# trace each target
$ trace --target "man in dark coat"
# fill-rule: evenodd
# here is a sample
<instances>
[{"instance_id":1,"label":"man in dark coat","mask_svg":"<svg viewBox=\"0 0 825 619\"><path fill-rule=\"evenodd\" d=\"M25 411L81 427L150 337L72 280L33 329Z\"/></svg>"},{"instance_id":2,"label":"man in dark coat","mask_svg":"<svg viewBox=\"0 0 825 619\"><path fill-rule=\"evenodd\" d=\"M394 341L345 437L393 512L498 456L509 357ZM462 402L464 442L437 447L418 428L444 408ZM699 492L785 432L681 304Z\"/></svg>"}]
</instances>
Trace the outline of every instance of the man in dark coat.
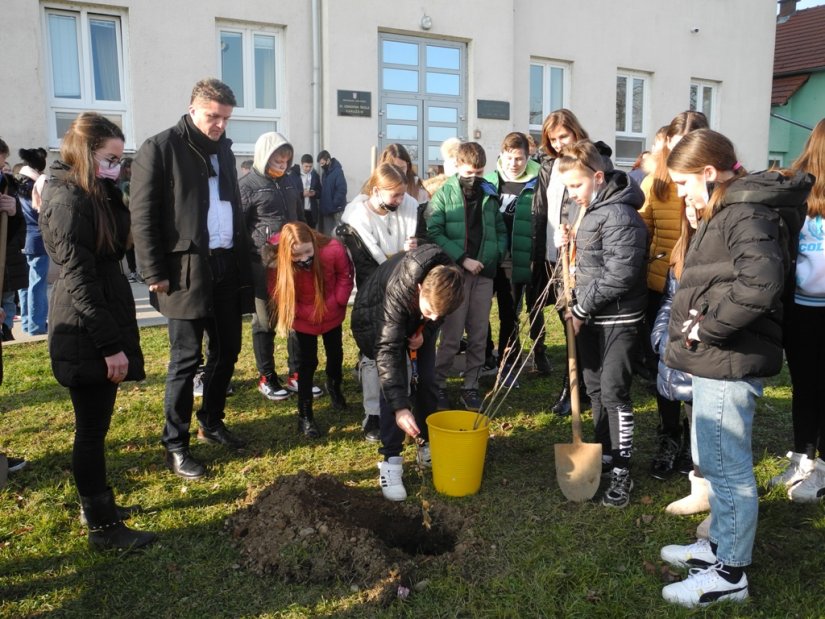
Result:
<instances>
[{"instance_id":1,"label":"man in dark coat","mask_svg":"<svg viewBox=\"0 0 825 619\"><path fill-rule=\"evenodd\" d=\"M170 352L164 407L166 422L162 439L167 451L166 464L175 473L186 478L199 478L206 473L205 467L191 456L189 449L189 430L193 406L193 378L198 366L204 330L210 338L203 383L202 407L197 413L199 424L198 439L237 449L245 442L228 430L223 421L226 392L241 345L241 314L252 311L252 292L247 231L243 219L234 158L225 130L237 100L229 87L216 79L205 79L194 86L188 111L175 126L146 140L135 157L132 173L131 198L132 228L139 270L149 287L152 303L168 320Z\"/></svg>"},{"instance_id":2,"label":"man in dark coat","mask_svg":"<svg viewBox=\"0 0 825 619\"><path fill-rule=\"evenodd\" d=\"M322 169L321 184L321 192L319 204L320 218L318 222L317 229L324 234L331 235L340 222L340 218L347 204L347 185L342 166L337 159L333 158L328 151L322 150L318 155L317 160Z\"/></svg>"}]
</instances>

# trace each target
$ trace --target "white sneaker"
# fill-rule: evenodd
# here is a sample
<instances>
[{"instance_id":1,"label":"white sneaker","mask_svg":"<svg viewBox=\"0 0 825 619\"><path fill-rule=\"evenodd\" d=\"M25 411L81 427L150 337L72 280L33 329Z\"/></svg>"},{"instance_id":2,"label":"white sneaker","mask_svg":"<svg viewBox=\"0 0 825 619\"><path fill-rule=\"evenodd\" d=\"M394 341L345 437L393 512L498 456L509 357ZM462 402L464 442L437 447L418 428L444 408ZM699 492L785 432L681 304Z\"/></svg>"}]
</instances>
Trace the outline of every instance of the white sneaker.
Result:
<instances>
[{"instance_id":1,"label":"white sneaker","mask_svg":"<svg viewBox=\"0 0 825 619\"><path fill-rule=\"evenodd\" d=\"M417 456L416 454L417 461L420 466L428 468L432 468L432 462L430 448L429 443L425 443L425 444L417 448Z\"/></svg>"},{"instance_id":2,"label":"white sneaker","mask_svg":"<svg viewBox=\"0 0 825 619\"><path fill-rule=\"evenodd\" d=\"M699 539L692 544L686 545L669 545L662 548L660 552L661 558L672 566L682 568L705 568L714 565L717 561L716 557L710 546L710 542L706 539Z\"/></svg>"},{"instance_id":3,"label":"white sneaker","mask_svg":"<svg viewBox=\"0 0 825 619\"><path fill-rule=\"evenodd\" d=\"M709 539L709 527L710 529L712 515L708 515L697 527L696 532L697 539Z\"/></svg>"},{"instance_id":4,"label":"white sneaker","mask_svg":"<svg viewBox=\"0 0 825 619\"><path fill-rule=\"evenodd\" d=\"M201 371L197 371L193 379L193 397L203 397L203 378L204 374L203 370L199 370Z\"/></svg>"},{"instance_id":5,"label":"white sneaker","mask_svg":"<svg viewBox=\"0 0 825 619\"><path fill-rule=\"evenodd\" d=\"M781 486L779 485L789 486L800 481L803 478L799 476L799 467L803 458L807 460L805 454L789 451L786 456L790 461L784 471L772 478L769 482L769 487Z\"/></svg>"},{"instance_id":6,"label":"white sneaker","mask_svg":"<svg viewBox=\"0 0 825 619\"><path fill-rule=\"evenodd\" d=\"M399 456L395 456L378 463L379 473L379 481L384 497L389 500L394 501L404 501L407 497L407 493L404 487L402 478L403 474L403 458Z\"/></svg>"},{"instance_id":7,"label":"white sneaker","mask_svg":"<svg viewBox=\"0 0 825 619\"><path fill-rule=\"evenodd\" d=\"M813 466L813 470L802 480L788 489L788 496L792 501L804 503L816 502L825 497L825 463L822 459L818 458L814 461L808 460Z\"/></svg>"},{"instance_id":8,"label":"white sneaker","mask_svg":"<svg viewBox=\"0 0 825 619\"><path fill-rule=\"evenodd\" d=\"M715 602L730 601L745 601L748 597L748 582L744 572L737 583L730 583L718 573L722 568L722 564L718 563L707 568L692 568L685 580L665 586L662 591L662 596L666 601L690 608L698 606L706 606Z\"/></svg>"}]
</instances>

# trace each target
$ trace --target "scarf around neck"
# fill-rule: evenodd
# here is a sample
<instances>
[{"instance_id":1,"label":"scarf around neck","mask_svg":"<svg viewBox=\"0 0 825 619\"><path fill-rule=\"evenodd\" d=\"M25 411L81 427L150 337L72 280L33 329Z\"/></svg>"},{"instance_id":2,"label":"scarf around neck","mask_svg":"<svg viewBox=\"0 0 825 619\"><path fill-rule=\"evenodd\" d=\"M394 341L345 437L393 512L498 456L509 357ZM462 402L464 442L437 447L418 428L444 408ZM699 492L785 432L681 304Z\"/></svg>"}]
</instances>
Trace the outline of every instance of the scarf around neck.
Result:
<instances>
[{"instance_id":1,"label":"scarf around neck","mask_svg":"<svg viewBox=\"0 0 825 619\"><path fill-rule=\"evenodd\" d=\"M207 166L210 178L218 175L211 161L211 154L218 157L220 174L219 179L219 196L222 201L233 202L235 195L233 182L235 173L234 166L234 158L221 157L223 144L231 144L224 134L218 141L212 140L195 126L189 113L183 115L184 125L184 133L187 140L198 152L202 154Z\"/></svg>"}]
</instances>

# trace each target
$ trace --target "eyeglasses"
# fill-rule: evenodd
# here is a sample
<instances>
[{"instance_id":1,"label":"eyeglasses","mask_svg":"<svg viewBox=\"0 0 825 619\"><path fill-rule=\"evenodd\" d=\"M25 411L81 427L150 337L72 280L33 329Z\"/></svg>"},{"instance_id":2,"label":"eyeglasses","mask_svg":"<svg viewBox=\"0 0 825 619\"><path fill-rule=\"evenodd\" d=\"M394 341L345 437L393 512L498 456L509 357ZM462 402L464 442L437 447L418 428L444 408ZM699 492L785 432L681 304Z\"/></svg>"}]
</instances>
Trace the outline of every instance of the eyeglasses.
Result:
<instances>
[{"instance_id":1,"label":"eyeglasses","mask_svg":"<svg viewBox=\"0 0 825 619\"><path fill-rule=\"evenodd\" d=\"M100 158L95 157L95 160L104 168L111 169L121 165L122 161L121 159L116 157L99 159Z\"/></svg>"}]
</instances>

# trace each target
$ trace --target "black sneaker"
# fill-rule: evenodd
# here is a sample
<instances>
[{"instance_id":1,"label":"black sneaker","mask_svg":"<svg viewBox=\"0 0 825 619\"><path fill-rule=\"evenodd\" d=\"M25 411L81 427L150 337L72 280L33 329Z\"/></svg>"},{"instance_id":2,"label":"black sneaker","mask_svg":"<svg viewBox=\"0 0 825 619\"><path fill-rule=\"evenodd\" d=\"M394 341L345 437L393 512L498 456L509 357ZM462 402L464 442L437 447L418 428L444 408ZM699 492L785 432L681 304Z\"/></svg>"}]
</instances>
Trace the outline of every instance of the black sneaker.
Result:
<instances>
[{"instance_id":1,"label":"black sneaker","mask_svg":"<svg viewBox=\"0 0 825 619\"><path fill-rule=\"evenodd\" d=\"M630 493L633 487L633 482L630 476L630 470L625 468L613 468L610 477L610 484L603 496L601 505L618 508L624 508L630 503Z\"/></svg>"},{"instance_id":2,"label":"black sneaker","mask_svg":"<svg viewBox=\"0 0 825 619\"><path fill-rule=\"evenodd\" d=\"M461 405L465 407L466 410L473 411L480 411L482 404L482 400L477 389L462 389L461 392L460 401Z\"/></svg>"},{"instance_id":3,"label":"black sneaker","mask_svg":"<svg viewBox=\"0 0 825 619\"><path fill-rule=\"evenodd\" d=\"M664 480L668 479L675 471L674 466L681 447L678 442L666 434L659 435L659 445L657 453L654 457L651 466L650 473L655 479Z\"/></svg>"},{"instance_id":4,"label":"black sneaker","mask_svg":"<svg viewBox=\"0 0 825 619\"><path fill-rule=\"evenodd\" d=\"M280 401L290 398L290 392L283 387L276 375L268 376L261 375L259 379L258 386L258 391L266 398L273 401Z\"/></svg>"},{"instance_id":5,"label":"black sneaker","mask_svg":"<svg viewBox=\"0 0 825 619\"><path fill-rule=\"evenodd\" d=\"M377 415L367 415L363 428L365 440L369 442L380 442L380 417Z\"/></svg>"},{"instance_id":6,"label":"black sneaker","mask_svg":"<svg viewBox=\"0 0 825 619\"><path fill-rule=\"evenodd\" d=\"M437 410L440 411L449 410L452 408L446 388L439 388L437 391Z\"/></svg>"}]
</instances>

